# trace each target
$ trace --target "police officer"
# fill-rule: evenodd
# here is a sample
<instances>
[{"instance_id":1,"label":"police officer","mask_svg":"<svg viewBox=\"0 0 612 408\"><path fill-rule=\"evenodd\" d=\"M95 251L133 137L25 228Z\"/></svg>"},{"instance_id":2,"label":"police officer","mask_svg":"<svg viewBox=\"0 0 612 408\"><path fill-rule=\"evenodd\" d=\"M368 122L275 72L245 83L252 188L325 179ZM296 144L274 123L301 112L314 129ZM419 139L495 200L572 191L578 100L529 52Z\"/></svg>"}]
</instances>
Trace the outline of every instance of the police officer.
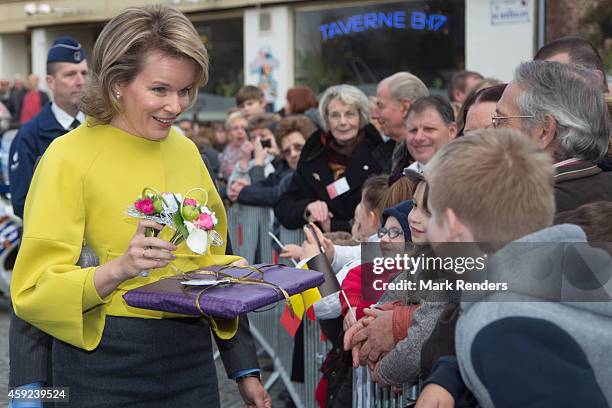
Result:
<instances>
[{"instance_id":1,"label":"police officer","mask_svg":"<svg viewBox=\"0 0 612 408\"><path fill-rule=\"evenodd\" d=\"M9 175L11 198L14 214L22 218L25 201L36 163L54 139L77 127L84 119L84 114L78 110L81 94L85 84L88 70L84 51L79 43L70 37L61 37L55 41L48 52L46 84L53 94L53 102L44 106L40 113L22 126L12 144L10 149L9 164Z\"/></svg>"},{"instance_id":2,"label":"police officer","mask_svg":"<svg viewBox=\"0 0 612 408\"><path fill-rule=\"evenodd\" d=\"M9 174L11 199L15 215L23 218L24 205L27 193L37 162L54 139L79 126L85 119L84 115L78 108L88 71L85 53L81 45L71 37L62 37L55 40L48 52L46 82L53 95L53 102L46 104L39 114L23 125L11 145L9 161ZM11 321L9 342L10 346L10 365L9 386L24 389L34 389L52 385L50 366L51 337L25 322L11 313ZM30 400L28 406L41 407L43 403ZM17 408L20 404L11 401L9 406Z\"/></svg>"}]
</instances>

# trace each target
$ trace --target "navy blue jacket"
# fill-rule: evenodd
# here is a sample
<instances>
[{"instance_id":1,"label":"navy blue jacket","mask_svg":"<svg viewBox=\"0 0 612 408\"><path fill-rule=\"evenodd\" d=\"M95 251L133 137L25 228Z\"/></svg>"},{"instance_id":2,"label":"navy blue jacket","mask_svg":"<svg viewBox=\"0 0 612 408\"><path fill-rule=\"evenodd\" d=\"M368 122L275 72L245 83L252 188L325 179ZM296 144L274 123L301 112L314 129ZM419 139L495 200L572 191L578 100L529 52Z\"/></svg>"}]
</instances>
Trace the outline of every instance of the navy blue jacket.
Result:
<instances>
[{"instance_id":1,"label":"navy blue jacket","mask_svg":"<svg viewBox=\"0 0 612 408\"><path fill-rule=\"evenodd\" d=\"M289 189L294 172L288 165L284 159L277 164L275 162L275 171L266 178L263 176L264 166L254 166L249 172L252 184L243 188L239 194L237 201L242 204L254 206L260 206L273 207L283 193Z\"/></svg>"},{"instance_id":2,"label":"navy blue jacket","mask_svg":"<svg viewBox=\"0 0 612 408\"><path fill-rule=\"evenodd\" d=\"M486 389L496 407L539 407L543 406L566 407L608 407L607 403L595 376L591 364L580 345L566 332L551 322L535 318L511 317L491 323L477 334L471 350L471 357L476 374ZM462 378L456 356L446 356L440 358L431 375L424 385L432 383L442 386L453 396L456 408L465 408L478 406Z\"/></svg>"},{"instance_id":3,"label":"navy blue jacket","mask_svg":"<svg viewBox=\"0 0 612 408\"><path fill-rule=\"evenodd\" d=\"M26 196L32 179L35 166L38 160L44 153L53 140L67 132L56 119L51 109L51 103L47 103L43 108L40 113L22 126L11 145L9 156L9 176L11 199L14 213L19 217L23 218L23 214Z\"/></svg>"}]
</instances>

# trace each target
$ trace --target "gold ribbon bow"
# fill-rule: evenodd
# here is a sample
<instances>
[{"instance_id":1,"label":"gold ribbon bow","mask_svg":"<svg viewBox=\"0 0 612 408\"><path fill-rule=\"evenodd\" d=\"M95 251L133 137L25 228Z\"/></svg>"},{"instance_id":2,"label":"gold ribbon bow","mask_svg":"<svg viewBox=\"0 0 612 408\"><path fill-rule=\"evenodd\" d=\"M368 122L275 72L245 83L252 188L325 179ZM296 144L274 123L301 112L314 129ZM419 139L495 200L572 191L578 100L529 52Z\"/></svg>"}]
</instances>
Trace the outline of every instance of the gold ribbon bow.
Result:
<instances>
[{"instance_id":1,"label":"gold ribbon bow","mask_svg":"<svg viewBox=\"0 0 612 408\"><path fill-rule=\"evenodd\" d=\"M217 285L207 287L199 291L196 296L195 303L196 307L203 317L210 317L205 313L201 307L200 302L201 297L205 292L213 287L221 285L231 284L263 285L273 288L277 294L282 294L293 316L293 309L291 303L290 297L287 292L283 288L264 279L264 272L259 268L250 265L244 266L237 266L225 265L217 271L206 270L206 267L183 273L178 277L181 279L198 279L195 275L199 275L214 276L217 280L222 277L223 281ZM238 278L222 271L231 268L245 269L251 271L243 276ZM274 265L263 265L261 268L276 266ZM254 274L259 274L259 277L250 277Z\"/></svg>"}]
</instances>

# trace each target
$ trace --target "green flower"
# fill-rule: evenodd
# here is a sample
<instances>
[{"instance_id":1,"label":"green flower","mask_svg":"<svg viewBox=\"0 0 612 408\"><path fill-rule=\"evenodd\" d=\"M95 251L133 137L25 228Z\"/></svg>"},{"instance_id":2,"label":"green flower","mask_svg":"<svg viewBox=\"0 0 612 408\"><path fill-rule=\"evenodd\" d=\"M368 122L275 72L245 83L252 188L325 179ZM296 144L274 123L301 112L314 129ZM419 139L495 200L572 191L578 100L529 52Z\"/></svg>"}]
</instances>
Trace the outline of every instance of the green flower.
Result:
<instances>
[{"instance_id":1,"label":"green flower","mask_svg":"<svg viewBox=\"0 0 612 408\"><path fill-rule=\"evenodd\" d=\"M182 214L185 221L191 221L197 218L200 214L200 213L196 207L190 206L183 206L182 210Z\"/></svg>"}]
</instances>

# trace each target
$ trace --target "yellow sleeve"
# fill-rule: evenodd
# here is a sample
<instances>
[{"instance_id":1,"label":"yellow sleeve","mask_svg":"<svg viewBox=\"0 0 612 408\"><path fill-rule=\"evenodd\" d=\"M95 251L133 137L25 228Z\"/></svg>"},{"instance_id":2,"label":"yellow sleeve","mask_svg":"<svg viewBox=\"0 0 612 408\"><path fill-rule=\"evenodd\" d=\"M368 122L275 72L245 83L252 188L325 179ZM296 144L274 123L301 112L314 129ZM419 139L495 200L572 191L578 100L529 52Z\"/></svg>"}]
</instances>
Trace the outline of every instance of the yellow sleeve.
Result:
<instances>
[{"instance_id":1,"label":"yellow sleeve","mask_svg":"<svg viewBox=\"0 0 612 408\"><path fill-rule=\"evenodd\" d=\"M15 312L18 316L56 338L80 348L92 351L99 343L105 323L104 300L100 298L93 284L94 268L80 268L75 265L81 252L85 222L85 209L82 190L84 173L78 166L78 161L70 158L70 153L57 148L57 143L53 143L37 167L27 196L24 215L24 234L12 276L11 295Z\"/></svg>"}]
</instances>

